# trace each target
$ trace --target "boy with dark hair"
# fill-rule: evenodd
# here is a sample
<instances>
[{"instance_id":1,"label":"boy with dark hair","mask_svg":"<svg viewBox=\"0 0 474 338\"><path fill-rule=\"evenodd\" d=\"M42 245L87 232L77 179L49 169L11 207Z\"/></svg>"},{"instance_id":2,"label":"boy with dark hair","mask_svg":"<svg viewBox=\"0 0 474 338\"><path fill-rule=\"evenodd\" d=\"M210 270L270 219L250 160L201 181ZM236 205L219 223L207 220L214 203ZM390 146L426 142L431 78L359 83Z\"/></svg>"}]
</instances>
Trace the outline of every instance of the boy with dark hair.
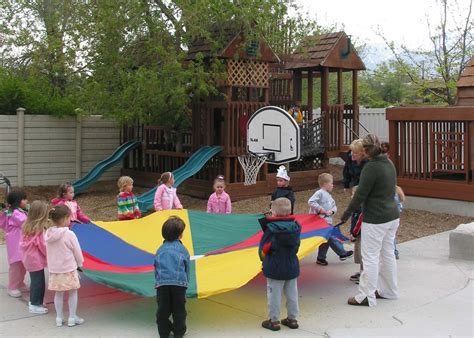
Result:
<instances>
[{"instance_id":1,"label":"boy with dark hair","mask_svg":"<svg viewBox=\"0 0 474 338\"><path fill-rule=\"evenodd\" d=\"M259 220L264 233L259 244L259 256L263 263L263 273L267 280L267 292L269 319L262 322L262 327L274 331L280 330L279 319L280 315L281 295L283 291L287 299L286 305L287 309L287 317L280 322L294 330L298 328L297 316L299 311L298 298L297 281L300 271L297 254L300 244L300 239L301 227L295 220L294 216L290 216L291 210L291 202L286 198L277 198L272 203L271 209L272 215Z\"/></svg>"},{"instance_id":2,"label":"boy with dark hair","mask_svg":"<svg viewBox=\"0 0 474 338\"><path fill-rule=\"evenodd\" d=\"M162 234L164 241L157 251L155 258L155 287L157 290L157 297L158 309L156 315L156 321L160 337L169 337L171 331L173 331L175 337L183 337L186 331L186 311L185 307L186 297L186 290L188 285L189 277L190 257L189 253L180 240L186 227L184 222L180 217L172 216L163 225L162 230ZM173 317L173 323L169 319L171 314Z\"/></svg>"}]
</instances>

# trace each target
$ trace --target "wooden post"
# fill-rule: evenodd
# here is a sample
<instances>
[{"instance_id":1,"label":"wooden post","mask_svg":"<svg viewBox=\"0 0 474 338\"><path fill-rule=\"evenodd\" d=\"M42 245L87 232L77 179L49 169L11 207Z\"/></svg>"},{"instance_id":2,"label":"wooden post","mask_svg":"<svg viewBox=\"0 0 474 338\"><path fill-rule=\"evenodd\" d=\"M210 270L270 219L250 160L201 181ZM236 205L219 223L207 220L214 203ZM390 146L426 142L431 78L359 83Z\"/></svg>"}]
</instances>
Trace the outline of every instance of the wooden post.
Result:
<instances>
[{"instance_id":1,"label":"wooden post","mask_svg":"<svg viewBox=\"0 0 474 338\"><path fill-rule=\"evenodd\" d=\"M314 103L313 94L313 72L310 70L308 70L308 79L307 77L308 83L308 112L307 121L311 121L313 118L313 101Z\"/></svg>"},{"instance_id":2,"label":"wooden post","mask_svg":"<svg viewBox=\"0 0 474 338\"><path fill-rule=\"evenodd\" d=\"M76 117L76 123L75 154L75 175L76 179L79 179L82 175L82 118L79 114Z\"/></svg>"},{"instance_id":3,"label":"wooden post","mask_svg":"<svg viewBox=\"0 0 474 338\"><path fill-rule=\"evenodd\" d=\"M338 104L344 104L343 91L343 74L342 69L338 69L337 76L337 98Z\"/></svg>"},{"instance_id":4,"label":"wooden post","mask_svg":"<svg viewBox=\"0 0 474 338\"><path fill-rule=\"evenodd\" d=\"M359 116L358 95L358 74L357 70L353 70L352 73L352 95L353 117L353 128L354 132L358 135L360 135L359 130Z\"/></svg>"},{"instance_id":5,"label":"wooden post","mask_svg":"<svg viewBox=\"0 0 474 338\"><path fill-rule=\"evenodd\" d=\"M398 165L399 161L398 144L397 145L398 135L397 121L395 120L390 120L389 123L389 141L390 147L389 154L390 158L394 165L398 175L399 175L399 169Z\"/></svg>"},{"instance_id":6,"label":"wooden post","mask_svg":"<svg viewBox=\"0 0 474 338\"><path fill-rule=\"evenodd\" d=\"M302 86L302 74L300 70L295 70L293 76L293 100L294 102L298 101L302 101L301 100L302 92L301 94Z\"/></svg>"},{"instance_id":7,"label":"wooden post","mask_svg":"<svg viewBox=\"0 0 474 338\"><path fill-rule=\"evenodd\" d=\"M24 142L24 138L25 116L25 109L20 107L16 109L17 117L17 183L18 187L23 187L25 183L24 178L24 149L25 151Z\"/></svg>"},{"instance_id":8,"label":"wooden post","mask_svg":"<svg viewBox=\"0 0 474 338\"><path fill-rule=\"evenodd\" d=\"M329 70L326 66L322 68L321 77L321 108L322 112L328 110L329 100Z\"/></svg>"}]
</instances>

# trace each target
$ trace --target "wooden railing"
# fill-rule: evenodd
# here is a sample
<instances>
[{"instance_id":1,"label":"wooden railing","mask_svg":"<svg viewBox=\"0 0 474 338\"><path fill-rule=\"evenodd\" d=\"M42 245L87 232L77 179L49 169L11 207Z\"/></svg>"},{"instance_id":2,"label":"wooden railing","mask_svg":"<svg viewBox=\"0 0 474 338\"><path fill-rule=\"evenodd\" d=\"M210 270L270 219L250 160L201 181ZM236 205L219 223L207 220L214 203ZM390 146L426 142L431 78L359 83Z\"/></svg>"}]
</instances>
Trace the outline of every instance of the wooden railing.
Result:
<instances>
[{"instance_id":1,"label":"wooden railing","mask_svg":"<svg viewBox=\"0 0 474 338\"><path fill-rule=\"evenodd\" d=\"M327 107L321 114L323 122L323 130L326 150L329 152L335 152L343 150L345 146L349 145L354 139L358 138L359 127L358 124L358 111L354 112L352 105L335 104Z\"/></svg>"},{"instance_id":2,"label":"wooden railing","mask_svg":"<svg viewBox=\"0 0 474 338\"><path fill-rule=\"evenodd\" d=\"M472 179L472 172L474 165L474 107L413 107L411 108L389 108L386 115L389 123L390 156L397 170L399 184L412 195L474 201L474 187Z\"/></svg>"}]
</instances>

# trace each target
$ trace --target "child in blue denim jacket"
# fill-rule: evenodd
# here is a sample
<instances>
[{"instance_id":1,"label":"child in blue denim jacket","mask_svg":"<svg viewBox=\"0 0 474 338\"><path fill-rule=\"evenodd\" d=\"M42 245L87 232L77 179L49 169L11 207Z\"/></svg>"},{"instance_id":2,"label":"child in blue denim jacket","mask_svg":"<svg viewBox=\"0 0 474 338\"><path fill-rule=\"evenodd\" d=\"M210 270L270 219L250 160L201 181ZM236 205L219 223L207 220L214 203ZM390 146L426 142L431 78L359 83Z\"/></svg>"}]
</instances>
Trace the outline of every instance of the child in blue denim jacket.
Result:
<instances>
[{"instance_id":1,"label":"child in blue denim jacket","mask_svg":"<svg viewBox=\"0 0 474 338\"><path fill-rule=\"evenodd\" d=\"M157 291L157 297L158 309L156 315L156 321L160 338L169 337L171 331L173 331L175 337L183 337L186 331L186 311L185 307L186 297L186 291L188 284L189 277L190 257L189 253L180 240L182 237L185 227L183 220L178 217L172 216L163 225L162 230L162 234L164 241L157 251L154 262L155 268L155 287ZM173 322L168 318L173 315Z\"/></svg>"}]
</instances>

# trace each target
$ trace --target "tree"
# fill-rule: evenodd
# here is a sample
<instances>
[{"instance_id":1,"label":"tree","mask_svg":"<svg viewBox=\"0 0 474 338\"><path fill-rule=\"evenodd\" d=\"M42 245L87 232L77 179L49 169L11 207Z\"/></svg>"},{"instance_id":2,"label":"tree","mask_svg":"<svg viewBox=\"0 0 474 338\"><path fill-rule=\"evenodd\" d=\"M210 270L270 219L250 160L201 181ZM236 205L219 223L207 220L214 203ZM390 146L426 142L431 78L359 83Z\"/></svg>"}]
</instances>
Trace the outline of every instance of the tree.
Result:
<instances>
[{"instance_id":1,"label":"tree","mask_svg":"<svg viewBox=\"0 0 474 338\"><path fill-rule=\"evenodd\" d=\"M408 62L413 65L413 69L406 68L406 74L425 96L426 100L446 103L451 105L455 103L455 97L456 83L470 57L474 53L472 11L473 1L471 0L466 9L461 9L457 2L446 0L439 0L440 17L435 27L432 27L431 19L427 17L427 23L430 33L429 37L432 47L429 51L424 50L414 51L402 45L398 47L394 42L388 41L380 31L379 34L384 40L392 52L398 63L402 66ZM415 69L420 76L411 71Z\"/></svg>"}]
</instances>

